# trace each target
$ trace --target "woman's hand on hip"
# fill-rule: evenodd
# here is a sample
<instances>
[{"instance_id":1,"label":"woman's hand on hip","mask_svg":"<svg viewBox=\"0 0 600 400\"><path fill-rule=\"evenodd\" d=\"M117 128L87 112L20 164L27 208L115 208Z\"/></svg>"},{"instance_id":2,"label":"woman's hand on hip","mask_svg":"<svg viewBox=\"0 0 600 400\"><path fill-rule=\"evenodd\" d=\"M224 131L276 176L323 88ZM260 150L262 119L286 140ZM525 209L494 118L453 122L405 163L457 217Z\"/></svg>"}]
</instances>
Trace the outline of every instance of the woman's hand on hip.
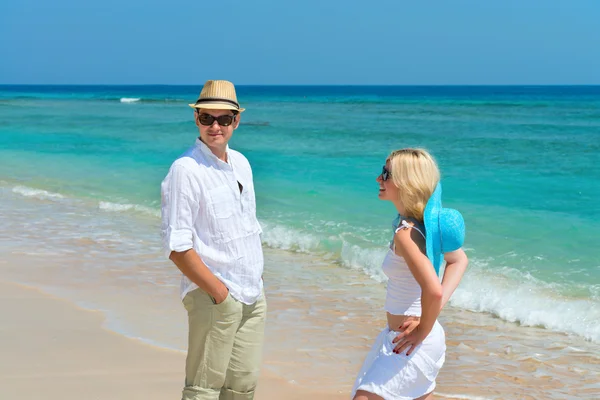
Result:
<instances>
[{"instance_id":1,"label":"woman's hand on hip","mask_svg":"<svg viewBox=\"0 0 600 400\"><path fill-rule=\"evenodd\" d=\"M407 350L406 355L409 356L417 346L421 344L429 332L423 332L420 328L420 320L406 320L400 327L401 333L392 340L392 343L396 345L393 353L400 354Z\"/></svg>"}]
</instances>

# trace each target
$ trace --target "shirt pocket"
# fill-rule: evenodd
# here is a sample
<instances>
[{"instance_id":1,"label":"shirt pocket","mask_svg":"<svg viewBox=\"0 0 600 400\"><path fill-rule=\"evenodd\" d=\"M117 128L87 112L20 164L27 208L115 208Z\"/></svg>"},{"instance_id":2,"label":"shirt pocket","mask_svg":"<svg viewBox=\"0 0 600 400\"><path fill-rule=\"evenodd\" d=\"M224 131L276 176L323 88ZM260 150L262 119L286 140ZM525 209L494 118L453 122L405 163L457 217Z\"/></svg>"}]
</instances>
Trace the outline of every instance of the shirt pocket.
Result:
<instances>
[{"instance_id":1,"label":"shirt pocket","mask_svg":"<svg viewBox=\"0 0 600 400\"><path fill-rule=\"evenodd\" d=\"M256 211L255 194L252 187L249 185L243 188L243 190L241 195L244 207L244 211L249 214L255 216Z\"/></svg>"},{"instance_id":2,"label":"shirt pocket","mask_svg":"<svg viewBox=\"0 0 600 400\"><path fill-rule=\"evenodd\" d=\"M252 186L248 185L244 190L242 194L243 207L244 219L243 217L244 224L244 228L247 234L253 234L262 232L261 228L256 216L256 207L255 194Z\"/></svg>"},{"instance_id":3,"label":"shirt pocket","mask_svg":"<svg viewBox=\"0 0 600 400\"><path fill-rule=\"evenodd\" d=\"M215 188L208 191L210 196L211 206L212 212L216 219L228 219L233 215L235 198L230 187L226 186L222 186Z\"/></svg>"}]
</instances>

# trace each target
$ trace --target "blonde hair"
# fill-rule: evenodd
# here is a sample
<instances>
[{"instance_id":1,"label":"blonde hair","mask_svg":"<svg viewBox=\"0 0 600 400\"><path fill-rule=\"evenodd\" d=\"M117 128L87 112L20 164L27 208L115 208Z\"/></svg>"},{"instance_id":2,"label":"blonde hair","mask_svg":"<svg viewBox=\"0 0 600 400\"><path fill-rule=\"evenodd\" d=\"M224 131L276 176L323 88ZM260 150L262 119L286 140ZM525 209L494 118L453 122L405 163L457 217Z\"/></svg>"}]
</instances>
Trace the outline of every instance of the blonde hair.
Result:
<instances>
[{"instance_id":1,"label":"blonde hair","mask_svg":"<svg viewBox=\"0 0 600 400\"><path fill-rule=\"evenodd\" d=\"M440 179L440 173L436 161L426 150L417 148L406 148L394 151L386 158L390 162L392 183L399 189L399 199L404 207L406 216L414 218L423 222L423 215L426 204L436 187Z\"/></svg>"}]
</instances>

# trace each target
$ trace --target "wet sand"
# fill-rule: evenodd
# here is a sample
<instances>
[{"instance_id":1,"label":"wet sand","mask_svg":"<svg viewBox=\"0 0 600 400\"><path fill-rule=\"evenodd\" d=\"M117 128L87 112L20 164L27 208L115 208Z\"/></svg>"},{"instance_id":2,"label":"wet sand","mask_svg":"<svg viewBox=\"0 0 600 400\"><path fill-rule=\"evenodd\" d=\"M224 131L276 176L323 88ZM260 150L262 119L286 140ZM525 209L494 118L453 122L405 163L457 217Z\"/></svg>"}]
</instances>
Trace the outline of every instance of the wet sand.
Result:
<instances>
[{"instance_id":1,"label":"wet sand","mask_svg":"<svg viewBox=\"0 0 600 400\"><path fill-rule=\"evenodd\" d=\"M101 313L82 310L67 301L44 294L32 288L0 282L0 313L3 317L2 329L0 329L0 351L2 358L0 365L0 398L8 400L46 399L51 400L109 399L113 400L130 399L163 400L180 396L185 356L182 352L160 349L110 332L100 327L104 318ZM288 383L265 372L261 377L255 398L259 400L292 399L341 399L346 397L332 393L311 391Z\"/></svg>"}]
</instances>

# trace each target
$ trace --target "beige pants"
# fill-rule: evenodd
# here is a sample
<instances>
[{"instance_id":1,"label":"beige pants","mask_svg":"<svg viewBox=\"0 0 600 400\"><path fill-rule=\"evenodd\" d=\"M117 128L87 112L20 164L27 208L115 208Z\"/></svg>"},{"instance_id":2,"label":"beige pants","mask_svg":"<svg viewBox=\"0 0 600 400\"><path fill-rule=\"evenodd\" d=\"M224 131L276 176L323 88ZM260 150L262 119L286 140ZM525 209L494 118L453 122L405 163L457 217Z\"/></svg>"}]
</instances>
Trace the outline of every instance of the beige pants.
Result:
<instances>
[{"instance_id":1,"label":"beige pants","mask_svg":"<svg viewBox=\"0 0 600 400\"><path fill-rule=\"evenodd\" d=\"M211 297L200 289L195 289L187 294L183 300L184 305L188 313L189 325L188 352L186 362L186 379L182 400L253 400L260 369L266 312L266 304L264 293L253 305L246 305L229 296L221 303L216 305Z\"/></svg>"}]
</instances>

